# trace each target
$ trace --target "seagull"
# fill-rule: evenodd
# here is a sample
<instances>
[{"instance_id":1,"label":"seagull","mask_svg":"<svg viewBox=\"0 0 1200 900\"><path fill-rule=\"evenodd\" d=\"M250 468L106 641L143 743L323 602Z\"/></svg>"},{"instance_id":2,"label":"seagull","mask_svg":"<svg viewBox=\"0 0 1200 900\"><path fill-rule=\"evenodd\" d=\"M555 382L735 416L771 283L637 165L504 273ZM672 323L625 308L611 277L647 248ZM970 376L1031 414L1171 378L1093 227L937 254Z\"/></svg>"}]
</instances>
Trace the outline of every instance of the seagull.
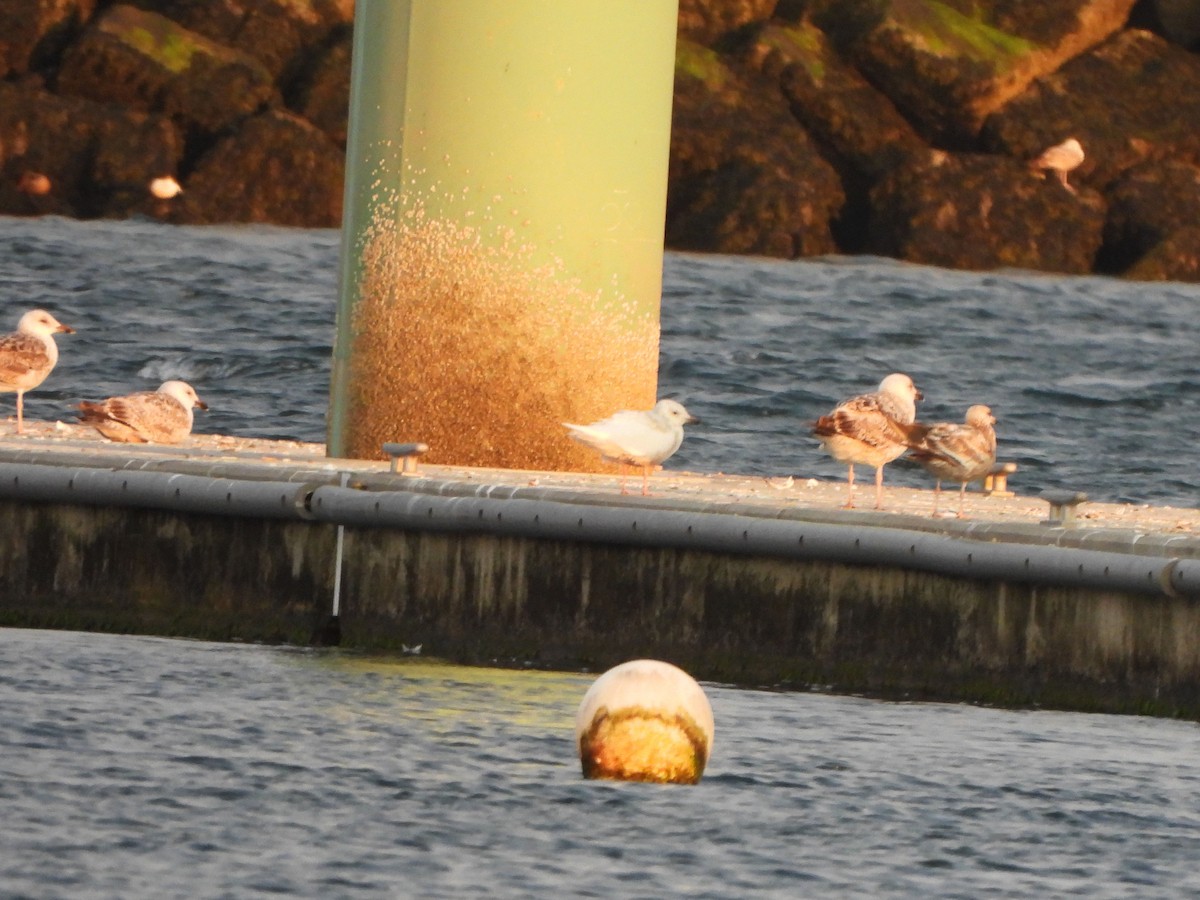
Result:
<instances>
[{"instance_id":1,"label":"seagull","mask_svg":"<svg viewBox=\"0 0 1200 900\"><path fill-rule=\"evenodd\" d=\"M105 437L115 442L132 443L156 443L177 444L190 434L193 424L193 407L208 408L188 383L177 380L165 381L154 393L149 391L109 398L97 403L85 401L78 405L80 422L91 425Z\"/></svg>"},{"instance_id":2,"label":"seagull","mask_svg":"<svg viewBox=\"0 0 1200 900\"><path fill-rule=\"evenodd\" d=\"M1085 157L1083 149L1079 141L1072 137L1061 143L1047 149L1035 160L1031 164L1032 168L1040 170L1050 169L1055 172L1056 176L1065 188L1072 193L1077 193L1076 189L1069 184L1067 179L1068 173L1076 168L1083 162Z\"/></svg>"},{"instance_id":3,"label":"seagull","mask_svg":"<svg viewBox=\"0 0 1200 900\"><path fill-rule=\"evenodd\" d=\"M642 496L649 496L648 479L650 471L677 451L683 439L683 425L700 422L675 400L662 399L649 411L623 410L605 419L586 425L563 423L571 438L600 452L603 460L619 464L621 468L621 494L627 494L625 465L640 467L643 475Z\"/></svg>"},{"instance_id":4,"label":"seagull","mask_svg":"<svg viewBox=\"0 0 1200 900\"><path fill-rule=\"evenodd\" d=\"M43 173L26 169L22 174L17 183L17 189L22 192L31 196L44 196L52 190L52 183L49 177Z\"/></svg>"},{"instance_id":5,"label":"seagull","mask_svg":"<svg viewBox=\"0 0 1200 900\"><path fill-rule=\"evenodd\" d=\"M23 397L25 392L40 385L58 362L58 349L53 337L56 332L74 333L74 329L57 321L49 312L38 309L25 313L19 321L16 331L0 337L0 392L17 392L17 434L23 434Z\"/></svg>"},{"instance_id":6,"label":"seagull","mask_svg":"<svg viewBox=\"0 0 1200 900\"><path fill-rule=\"evenodd\" d=\"M161 176L153 179L149 184L150 193L156 198L162 200L166 200L171 199L184 191L176 180L170 176Z\"/></svg>"},{"instance_id":7,"label":"seagull","mask_svg":"<svg viewBox=\"0 0 1200 900\"><path fill-rule=\"evenodd\" d=\"M957 517L962 518L966 484L988 474L996 460L995 416L987 405L973 405L967 411L964 423L938 423L915 432L910 456L936 479L933 515L937 517L942 479L960 481L960 495Z\"/></svg>"},{"instance_id":8,"label":"seagull","mask_svg":"<svg viewBox=\"0 0 1200 900\"><path fill-rule=\"evenodd\" d=\"M909 447L909 428L915 420L915 403L924 397L907 374L893 373L884 378L876 392L859 395L843 401L830 414L821 417L813 424L813 433L832 457L848 464L848 498L844 508L854 508L854 463L861 463L875 468L876 498L875 509L882 509L883 466L903 454Z\"/></svg>"}]
</instances>

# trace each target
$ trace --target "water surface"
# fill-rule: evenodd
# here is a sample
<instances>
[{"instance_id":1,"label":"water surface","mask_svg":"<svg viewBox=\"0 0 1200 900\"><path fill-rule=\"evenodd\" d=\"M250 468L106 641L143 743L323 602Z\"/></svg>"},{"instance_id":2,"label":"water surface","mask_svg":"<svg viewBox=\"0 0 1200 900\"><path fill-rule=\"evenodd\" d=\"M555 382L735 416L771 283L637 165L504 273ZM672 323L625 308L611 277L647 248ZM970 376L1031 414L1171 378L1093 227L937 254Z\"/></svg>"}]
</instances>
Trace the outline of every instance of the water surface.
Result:
<instances>
[{"instance_id":1,"label":"water surface","mask_svg":"<svg viewBox=\"0 0 1200 900\"><path fill-rule=\"evenodd\" d=\"M285 897L741 897L860 896L929 897L1185 897L1200 891L1200 737L1194 724L1128 717L881 702L816 694L756 692L706 685L718 727L709 771L697 787L583 781L573 746L573 714L594 676L456 667L413 658L384 660L350 654L122 636L0 629L0 806L0 897Z\"/></svg>"}]
</instances>

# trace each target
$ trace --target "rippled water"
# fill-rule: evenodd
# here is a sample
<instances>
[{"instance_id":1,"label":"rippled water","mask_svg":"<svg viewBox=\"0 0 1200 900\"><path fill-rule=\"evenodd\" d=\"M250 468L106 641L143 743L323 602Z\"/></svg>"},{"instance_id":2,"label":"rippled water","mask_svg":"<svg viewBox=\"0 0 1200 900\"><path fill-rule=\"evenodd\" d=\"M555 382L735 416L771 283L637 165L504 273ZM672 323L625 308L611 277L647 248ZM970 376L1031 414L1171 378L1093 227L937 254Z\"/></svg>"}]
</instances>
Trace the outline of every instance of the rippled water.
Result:
<instances>
[{"instance_id":1,"label":"rippled water","mask_svg":"<svg viewBox=\"0 0 1200 900\"><path fill-rule=\"evenodd\" d=\"M707 686L718 729L709 770L696 788L582 781L573 745L573 716L593 676L458 668L414 659L378 660L349 654L103 635L0 629L0 897L295 897L704 897L903 896L907 897L1194 896L1200 889L1200 737L1194 724L1116 716L989 710L956 705L900 704L819 695L755 692Z\"/></svg>"},{"instance_id":2,"label":"rippled water","mask_svg":"<svg viewBox=\"0 0 1200 900\"><path fill-rule=\"evenodd\" d=\"M909 371L926 394L921 419L958 421L971 403L989 403L999 418L1000 457L1020 464L1012 485L1024 494L1055 486L1084 490L1094 499L1194 506L1199 501L1200 379L1195 363L1200 337L1200 286L1021 273L960 273L869 258L786 261L669 254L665 263L660 393L682 399L706 424L693 428L670 466L695 470L844 478L844 469L823 455L804 425L846 396L872 388L891 370ZM334 321L338 240L335 232L252 227L174 227L146 221L109 222L0 218L0 286L11 323L26 308L43 304L80 331L62 340L62 362L48 383L28 398L31 417L66 417L72 400L154 386L167 377L187 378L213 406L197 430L323 441ZM928 486L927 476L901 462L889 467L889 481Z\"/></svg>"}]
</instances>

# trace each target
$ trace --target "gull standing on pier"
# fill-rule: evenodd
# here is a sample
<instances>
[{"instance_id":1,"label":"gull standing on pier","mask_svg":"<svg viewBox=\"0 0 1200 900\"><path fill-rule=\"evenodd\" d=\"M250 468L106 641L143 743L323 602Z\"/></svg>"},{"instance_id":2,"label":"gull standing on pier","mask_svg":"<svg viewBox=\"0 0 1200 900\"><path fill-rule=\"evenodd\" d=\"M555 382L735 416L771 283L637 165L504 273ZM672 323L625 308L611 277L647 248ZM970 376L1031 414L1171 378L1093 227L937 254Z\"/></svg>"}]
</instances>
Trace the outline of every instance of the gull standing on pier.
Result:
<instances>
[{"instance_id":1,"label":"gull standing on pier","mask_svg":"<svg viewBox=\"0 0 1200 900\"><path fill-rule=\"evenodd\" d=\"M882 509L883 466L901 455L909 448L909 428L915 420L916 403L924 397L907 374L893 373L884 378L876 392L859 395L842 402L828 415L820 417L813 425L813 433L832 457L848 464L848 498L844 508L854 508L854 464L859 463L875 467L876 500L875 509Z\"/></svg>"},{"instance_id":2,"label":"gull standing on pier","mask_svg":"<svg viewBox=\"0 0 1200 900\"><path fill-rule=\"evenodd\" d=\"M987 475L995 464L996 454L995 417L987 405L973 405L967 411L964 423L938 423L926 428L920 425L915 433L910 456L936 479L933 515L937 517L942 480L954 480L960 482L960 493L957 517L962 518L966 484Z\"/></svg>"},{"instance_id":3,"label":"gull standing on pier","mask_svg":"<svg viewBox=\"0 0 1200 900\"><path fill-rule=\"evenodd\" d=\"M651 470L679 450L684 434L682 425L700 422L675 400L662 399L649 411L624 410L602 420L586 425L563 423L572 439L600 452L603 460L621 465L621 494L627 494L625 466L641 467L643 477L642 496L649 496L648 479Z\"/></svg>"},{"instance_id":4,"label":"gull standing on pier","mask_svg":"<svg viewBox=\"0 0 1200 900\"><path fill-rule=\"evenodd\" d=\"M188 383L177 380L165 381L154 393L149 391L109 398L97 403L85 401L78 405L80 423L92 426L104 436L114 442L176 444L185 439L191 432L193 425L193 407L208 408Z\"/></svg>"},{"instance_id":5,"label":"gull standing on pier","mask_svg":"<svg viewBox=\"0 0 1200 900\"><path fill-rule=\"evenodd\" d=\"M16 331L0 337L0 392L17 392L17 434L23 434L23 397L26 391L38 387L47 377L58 361L58 349L53 337L54 333L74 333L74 329L57 321L49 312L39 309L26 312L19 321Z\"/></svg>"},{"instance_id":6,"label":"gull standing on pier","mask_svg":"<svg viewBox=\"0 0 1200 900\"><path fill-rule=\"evenodd\" d=\"M1050 169L1055 173L1058 179L1067 190L1073 194L1077 193L1076 189L1067 182L1068 173L1081 165L1085 157L1083 149L1079 141L1072 137L1061 143L1047 149L1035 160L1031 163L1031 167L1040 170Z\"/></svg>"}]
</instances>

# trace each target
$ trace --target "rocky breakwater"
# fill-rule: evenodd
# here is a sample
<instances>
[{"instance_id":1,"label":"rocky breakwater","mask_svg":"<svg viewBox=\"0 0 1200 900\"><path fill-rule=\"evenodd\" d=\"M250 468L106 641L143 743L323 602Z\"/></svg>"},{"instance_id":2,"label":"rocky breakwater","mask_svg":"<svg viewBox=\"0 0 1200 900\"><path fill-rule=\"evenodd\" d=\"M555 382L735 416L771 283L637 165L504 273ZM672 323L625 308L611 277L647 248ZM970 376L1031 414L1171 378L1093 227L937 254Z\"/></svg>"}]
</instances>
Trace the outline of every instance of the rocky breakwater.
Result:
<instances>
[{"instance_id":1,"label":"rocky breakwater","mask_svg":"<svg viewBox=\"0 0 1200 900\"><path fill-rule=\"evenodd\" d=\"M666 235L669 248L793 257L835 253L870 253L955 268L1019 267L1066 273L1104 272L1144 279L1200 280L1200 14L1181 0L681 0ZM264 222L321 227L339 224L350 66L353 0L4 0L0 19L0 212L90 217L147 214L178 222ZM1086 153L1066 184L1030 165L1044 149L1074 136ZM184 193L162 200L146 190L151 177L176 177Z\"/></svg>"},{"instance_id":2,"label":"rocky breakwater","mask_svg":"<svg viewBox=\"0 0 1200 900\"><path fill-rule=\"evenodd\" d=\"M740 19L719 18L684 0L696 15L681 17L668 237L676 247L791 256L825 252L870 253L959 269L1018 267L1066 273L1119 273L1143 279L1200 280L1200 56L1193 52L1200 34L1200 15L1177 3L1122 0L787 0L740 3ZM1086 156L1065 185L1030 165L1042 151L1071 137L1081 142Z\"/></svg>"},{"instance_id":3,"label":"rocky breakwater","mask_svg":"<svg viewBox=\"0 0 1200 900\"><path fill-rule=\"evenodd\" d=\"M145 0L136 4L73 0L5 0L0 9L0 212L100 218L147 214L182 223L267 222L328 228L340 224L353 0ZM170 176L184 187L175 197L156 197L148 188L153 178Z\"/></svg>"}]
</instances>

